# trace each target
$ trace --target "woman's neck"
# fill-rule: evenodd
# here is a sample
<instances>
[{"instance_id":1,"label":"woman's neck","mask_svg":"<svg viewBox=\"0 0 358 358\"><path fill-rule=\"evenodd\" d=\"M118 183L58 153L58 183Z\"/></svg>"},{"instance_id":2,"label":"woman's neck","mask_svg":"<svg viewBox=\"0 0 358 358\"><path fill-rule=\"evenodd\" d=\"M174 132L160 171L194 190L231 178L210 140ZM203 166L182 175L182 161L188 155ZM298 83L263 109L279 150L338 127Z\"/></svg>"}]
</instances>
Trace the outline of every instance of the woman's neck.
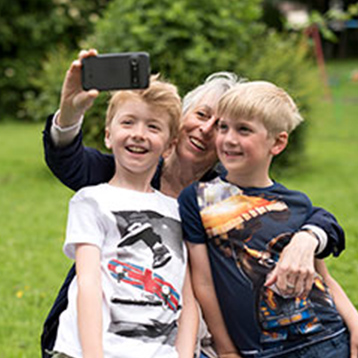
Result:
<instances>
[{"instance_id":1,"label":"woman's neck","mask_svg":"<svg viewBox=\"0 0 358 358\"><path fill-rule=\"evenodd\" d=\"M160 191L167 195L177 198L182 190L193 182L201 179L204 174L212 167L208 165L203 166L199 164L194 167L193 162L188 160L188 161L183 160L178 157L175 151L168 157L164 159L164 163L160 180Z\"/></svg>"}]
</instances>

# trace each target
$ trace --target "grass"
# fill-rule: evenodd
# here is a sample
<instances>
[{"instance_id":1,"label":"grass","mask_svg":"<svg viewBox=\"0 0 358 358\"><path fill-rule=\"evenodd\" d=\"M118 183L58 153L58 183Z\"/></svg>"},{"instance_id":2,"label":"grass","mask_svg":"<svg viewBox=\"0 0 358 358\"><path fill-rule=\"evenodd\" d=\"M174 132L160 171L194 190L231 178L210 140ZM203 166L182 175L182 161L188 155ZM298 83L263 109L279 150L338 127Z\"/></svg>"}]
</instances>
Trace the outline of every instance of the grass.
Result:
<instances>
[{"instance_id":1,"label":"grass","mask_svg":"<svg viewBox=\"0 0 358 358\"><path fill-rule=\"evenodd\" d=\"M2 303L0 307L0 358L31 358L40 356L39 345L42 324L70 264L62 253L68 202L72 192L59 183L47 169L43 159L41 136L43 124L11 123L1 122L0 127L0 142L2 146L0 153L0 201L1 205L0 226L0 241L1 272L0 290ZM358 222L356 218L358 211L358 124L357 120L358 106L358 83L350 81L350 75L353 69L358 69L358 61L328 64L333 102L322 100L308 121L309 125L306 156L291 170L286 172L278 179L289 187L304 191L310 196L315 205L321 206L334 213L345 229L347 238L347 249L338 259L332 258L327 260L331 273L342 285L354 303L358 308L358 284L356 280L358 273Z\"/></svg>"},{"instance_id":2,"label":"grass","mask_svg":"<svg viewBox=\"0 0 358 358\"><path fill-rule=\"evenodd\" d=\"M41 137L42 124L2 123L0 127L0 140L2 147L0 154L0 200L1 204L0 227L0 234L1 280L0 287L2 303L0 307L0 358L39 357L39 334L41 330L41 325L52 302L60 281L65 274L69 263L61 254L61 250L66 218L67 203L71 193L54 178L48 170L43 160Z\"/></svg>"},{"instance_id":3,"label":"grass","mask_svg":"<svg viewBox=\"0 0 358 358\"><path fill-rule=\"evenodd\" d=\"M332 274L346 291L357 308L358 306L358 285L356 281L358 274L358 222L355 217L358 212L358 123L357 119L358 107L358 82L353 82L351 76L354 69L358 70L358 61L331 62L327 65L332 101L322 100L317 106L312 114L311 118L307 119L309 126L306 153L303 159L291 173L280 179L287 186L306 192L316 206L324 207L335 215L346 232L346 251L338 258L328 258L327 262Z\"/></svg>"}]
</instances>

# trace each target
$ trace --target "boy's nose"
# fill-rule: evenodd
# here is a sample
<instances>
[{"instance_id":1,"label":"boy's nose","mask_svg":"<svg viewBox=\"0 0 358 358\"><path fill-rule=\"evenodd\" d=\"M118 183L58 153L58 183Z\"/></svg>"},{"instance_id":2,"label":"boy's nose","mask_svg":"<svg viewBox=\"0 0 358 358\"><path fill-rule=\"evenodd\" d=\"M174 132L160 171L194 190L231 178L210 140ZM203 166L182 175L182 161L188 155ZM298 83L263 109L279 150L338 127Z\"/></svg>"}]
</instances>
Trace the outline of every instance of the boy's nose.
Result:
<instances>
[{"instance_id":1,"label":"boy's nose","mask_svg":"<svg viewBox=\"0 0 358 358\"><path fill-rule=\"evenodd\" d=\"M232 130L228 130L228 131L225 136L224 138L225 142L232 145L236 145L238 143L238 139L234 131Z\"/></svg>"},{"instance_id":2,"label":"boy's nose","mask_svg":"<svg viewBox=\"0 0 358 358\"><path fill-rule=\"evenodd\" d=\"M132 133L131 133L134 138L140 138L142 139L145 135L146 129L145 131L145 126L141 124L137 124L137 125L133 127Z\"/></svg>"}]
</instances>

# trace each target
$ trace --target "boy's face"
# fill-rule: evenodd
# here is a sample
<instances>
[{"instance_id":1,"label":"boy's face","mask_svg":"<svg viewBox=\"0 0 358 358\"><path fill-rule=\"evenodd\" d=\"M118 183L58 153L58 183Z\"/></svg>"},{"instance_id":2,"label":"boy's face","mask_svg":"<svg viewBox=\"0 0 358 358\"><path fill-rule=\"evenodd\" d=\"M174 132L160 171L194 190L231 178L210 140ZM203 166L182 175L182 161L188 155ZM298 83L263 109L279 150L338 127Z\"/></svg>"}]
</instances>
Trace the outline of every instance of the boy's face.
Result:
<instances>
[{"instance_id":1,"label":"boy's face","mask_svg":"<svg viewBox=\"0 0 358 358\"><path fill-rule=\"evenodd\" d=\"M115 157L116 165L116 170L133 172L131 173L143 174L147 173L151 175L158 163L160 156L164 155L171 149L169 124L170 118L168 114L165 110L156 108L147 104L139 99L134 99L127 101L120 105L110 124L107 126L105 134L105 142L108 149L111 149Z\"/></svg>"},{"instance_id":2,"label":"boy's face","mask_svg":"<svg viewBox=\"0 0 358 358\"><path fill-rule=\"evenodd\" d=\"M216 140L216 146L218 155L220 160L228 172L227 179L235 183L239 179L240 185L247 186L266 186L267 184L269 167L271 162L275 140L274 136L269 136L268 132L264 125L261 121L254 119L250 120L240 119L233 119L226 117L219 119L218 128L218 132Z\"/></svg>"}]
</instances>

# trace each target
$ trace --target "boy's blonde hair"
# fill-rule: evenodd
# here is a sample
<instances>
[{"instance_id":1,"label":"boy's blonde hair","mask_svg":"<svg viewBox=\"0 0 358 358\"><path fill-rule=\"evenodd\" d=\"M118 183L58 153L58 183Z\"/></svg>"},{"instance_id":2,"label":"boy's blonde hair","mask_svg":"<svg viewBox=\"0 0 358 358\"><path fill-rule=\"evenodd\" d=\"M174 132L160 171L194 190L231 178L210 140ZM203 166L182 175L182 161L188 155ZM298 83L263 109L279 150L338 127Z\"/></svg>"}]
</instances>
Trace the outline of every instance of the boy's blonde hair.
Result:
<instances>
[{"instance_id":1,"label":"boy's blonde hair","mask_svg":"<svg viewBox=\"0 0 358 358\"><path fill-rule=\"evenodd\" d=\"M152 106L156 109L165 111L169 115L170 123L169 121L170 139L175 138L178 134L179 126L182 112L181 103L181 99L178 93L177 87L168 82L159 79L159 75L153 75L150 79L150 85L147 89L123 90L113 92L107 109L106 120L106 127L108 127L113 119L119 107L125 102L131 100L141 100L150 106Z\"/></svg>"},{"instance_id":2,"label":"boy's blonde hair","mask_svg":"<svg viewBox=\"0 0 358 358\"><path fill-rule=\"evenodd\" d=\"M269 134L273 135L283 131L291 133L303 120L294 101L284 90L269 82L263 81L251 81L237 84L231 89L225 93L219 101L218 108L218 117L227 116L231 118L241 118L246 120L257 119L263 122Z\"/></svg>"}]
</instances>

